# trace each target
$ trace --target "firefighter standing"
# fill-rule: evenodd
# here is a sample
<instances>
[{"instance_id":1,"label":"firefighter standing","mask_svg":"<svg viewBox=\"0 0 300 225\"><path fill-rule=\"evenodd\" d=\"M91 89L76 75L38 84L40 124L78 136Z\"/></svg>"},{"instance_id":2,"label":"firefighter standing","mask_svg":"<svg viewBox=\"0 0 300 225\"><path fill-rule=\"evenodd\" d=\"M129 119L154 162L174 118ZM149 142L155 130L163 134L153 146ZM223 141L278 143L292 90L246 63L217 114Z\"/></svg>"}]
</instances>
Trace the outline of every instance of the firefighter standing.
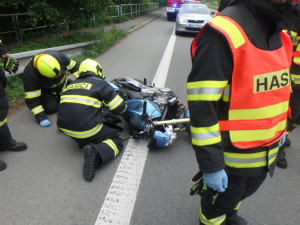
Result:
<instances>
[{"instance_id":1,"label":"firefighter standing","mask_svg":"<svg viewBox=\"0 0 300 225\"><path fill-rule=\"evenodd\" d=\"M34 115L38 124L42 127L47 127L51 125L51 123L48 119L46 114L52 114L58 111L59 100L62 89L66 86L68 81L66 77L66 71L68 71L74 75L74 77L78 77L78 66L76 62L65 55L57 51L49 50L38 54L31 59L30 59L25 68L22 77L24 86L25 94L25 101L28 107Z\"/></svg>"},{"instance_id":2,"label":"firefighter standing","mask_svg":"<svg viewBox=\"0 0 300 225\"><path fill-rule=\"evenodd\" d=\"M290 99L291 118L288 118L287 136L288 138L288 134L292 132L296 127L296 126L300 125L300 1L294 1L293 5L296 10L297 8L298 14L298 18L294 20L292 24L287 24L287 32L290 36L293 44L293 55L292 64L290 70L291 75L292 79L292 91ZM287 137L285 143L279 148L276 165L280 168L285 169L288 165L286 158L285 152L285 148L290 146L291 142Z\"/></svg>"},{"instance_id":3,"label":"firefighter standing","mask_svg":"<svg viewBox=\"0 0 300 225\"><path fill-rule=\"evenodd\" d=\"M10 73L15 73L18 69L18 65L17 60L11 58L9 54L0 40L0 54L2 63L0 63L0 77L0 151L4 151L8 150L13 151L22 151L27 149L27 145L24 143L15 141L12 137L9 128L7 124L7 116L9 108L9 103L5 92L5 88L7 84L7 79L4 71L1 67L3 66L4 69ZM0 171L5 169L6 168L6 164L1 159L0 161Z\"/></svg>"},{"instance_id":4,"label":"firefighter standing","mask_svg":"<svg viewBox=\"0 0 300 225\"><path fill-rule=\"evenodd\" d=\"M94 178L95 169L102 164L115 158L123 148L122 140L119 137L119 132L117 129L113 129L103 124L103 112L102 114L103 105L105 105L114 113L124 113L127 107L123 100L115 91L108 82L105 81L101 65L95 61L90 59L86 59L79 65L79 77L64 89L61 99L59 109L57 116L57 126L67 135L73 138L83 150L84 161L83 168L83 176L85 181L90 181Z\"/></svg>"},{"instance_id":5,"label":"firefighter standing","mask_svg":"<svg viewBox=\"0 0 300 225\"><path fill-rule=\"evenodd\" d=\"M200 32L192 43L191 50L193 61L193 66L188 78L187 89L187 94L190 116L192 143L201 172L194 177L194 181L201 178L197 184L193 186L191 194L200 192L201 200L199 217L200 224L231 225L240 225L247 224L246 220L237 214L241 201L254 193L264 181L268 172L273 175L280 140L285 133L287 112L290 93L290 82L289 69L291 62L292 44L288 35L280 32L284 28L280 26L284 14L289 12L291 4L285 0L233 0L219 15L211 20Z\"/></svg>"}]
</instances>

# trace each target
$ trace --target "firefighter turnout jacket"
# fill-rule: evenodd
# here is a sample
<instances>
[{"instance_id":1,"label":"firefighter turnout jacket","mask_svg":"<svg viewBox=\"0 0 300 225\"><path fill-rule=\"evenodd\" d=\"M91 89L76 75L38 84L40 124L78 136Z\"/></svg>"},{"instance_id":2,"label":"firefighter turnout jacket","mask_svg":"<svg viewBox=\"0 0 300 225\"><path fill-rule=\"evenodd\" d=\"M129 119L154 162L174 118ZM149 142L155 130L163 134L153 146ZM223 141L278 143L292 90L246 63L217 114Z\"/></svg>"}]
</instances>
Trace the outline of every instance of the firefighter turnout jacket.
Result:
<instances>
[{"instance_id":1,"label":"firefighter turnout jacket","mask_svg":"<svg viewBox=\"0 0 300 225\"><path fill-rule=\"evenodd\" d=\"M8 53L6 49L1 40L0 38L0 57L3 55Z\"/></svg>"},{"instance_id":2,"label":"firefighter turnout jacket","mask_svg":"<svg viewBox=\"0 0 300 225\"><path fill-rule=\"evenodd\" d=\"M6 96L5 90L7 83L7 78L6 78L4 70L0 67L0 101L1 105L0 114L0 128L1 140L3 135L3 138L7 138L5 136L6 131L2 131L3 128L4 130L4 125L6 125L7 120L7 116L9 105ZM7 53L7 52L1 40L0 41L0 59L1 57L1 56ZM1 62L0 64L1 66Z\"/></svg>"},{"instance_id":3,"label":"firefighter turnout jacket","mask_svg":"<svg viewBox=\"0 0 300 225\"><path fill-rule=\"evenodd\" d=\"M12 138L9 128L7 124L7 117L9 109L9 103L6 94L5 89L7 85L7 80L4 69L2 68L1 67L1 62L0 65L0 146L5 146ZM8 53L5 47L0 40L0 59L1 61L1 56Z\"/></svg>"},{"instance_id":4,"label":"firefighter turnout jacket","mask_svg":"<svg viewBox=\"0 0 300 225\"><path fill-rule=\"evenodd\" d=\"M293 79L294 84L293 89L297 89L300 90L300 29L298 32L290 31L288 32L290 35L292 39L293 43L293 58L291 68L291 75Z\"/></svg>"},{"instance_id":5,"label":"firefighter turnout jacket","mask_svg":"<svg viewBox=\"0 0 300 225\"><path fill-rule=\"evenodd\" d=\"M48 54L54 57L58 62L60 64L61 70L59 77L55 78L49 78L40 74L38 70L35 66L33 62L34 56L29 60L26 66L22 75L25 93L25 100L26 104L31 111L34 115L38 123L42 121L47 118L46 113L45 113L41 102L41 98L42 90L47 90L59 96L61 92L66 85L67 84L66 71L68 71L74 75L74 77L78 77L78 66L76 62L64 54L53 50L49 50L42 53Z\"/></svg>"},{"instance_id":6,"label":"firefighter turnout jacket","mask_svg":"<svg viewBox=\"0 0 300 225\"><path fill-rule=\"evenodd\" d=\"M289 70L292 52L292 45L288 36L283 33L279 34L278 30L283 30L279 26L282 16L264 1L245 0L247 1L232 1L237 4L227 8L209 22L196 37L191 46L191 53L193 61L193 66L188 78L187 89L187 96L191 119L192 142L201 172L213 172L221 170L226 166L231 174L238 176L262 176L268 171L272 174L275 166L274 162L278 151L278 141L285 132L290 88L290 77Z\"/></svg>"},{"instance_id":7,"label":"firefighter turnout jacket","mask_svg":"<svg viewBox=\"0 0 300 225\"><path fill-rule=\"evenodd\" d=\"M299 19L295 21L295 22L287 31L287 32L290 36L293 43L293 55L292 64L290 70L292 78L292 91L290 101L291 114L291 118L288 121L288 129L287 134L292 131L295 127L300 125L300 23Z\"/></svg>"},{"instance_id":8,"label":"firefighter turnout jacket","mask_svg":"<svg viewBox=\"0 0 300 225\"><path fill-rule=\"evenodd\" d=\"M0 83L2 86L0 90L0 96L4 96L5 94L5 90L7 83L7 79L5 75L5 73L2 67L1 66L3 66L1 62L0 62ZM2 55L6 54L8 53L6 49L1 40L0 38L0 61L1 59ZM1 128L1 124L5 123L3 122L5 121L0 121L0 126Z\"/></svg>"},{"instance_id":9,"label":"firefighter turnout jacket","mask_svg":"<svg viewBox=\"0 0 300 225\"><path fill-rule=\"evenodd\" d=\"M67 135L77 139L84 139L91 138L101 131L103 125L102 118L102 109L105 107L114 113L122 113L126 111L126 105L121 97L116 92L110 84L96 75L90 72L87 72L83 75L81 75L64 89L61 97L59 109L57 116L57 126Z\"/></svg>"}]
</instances>

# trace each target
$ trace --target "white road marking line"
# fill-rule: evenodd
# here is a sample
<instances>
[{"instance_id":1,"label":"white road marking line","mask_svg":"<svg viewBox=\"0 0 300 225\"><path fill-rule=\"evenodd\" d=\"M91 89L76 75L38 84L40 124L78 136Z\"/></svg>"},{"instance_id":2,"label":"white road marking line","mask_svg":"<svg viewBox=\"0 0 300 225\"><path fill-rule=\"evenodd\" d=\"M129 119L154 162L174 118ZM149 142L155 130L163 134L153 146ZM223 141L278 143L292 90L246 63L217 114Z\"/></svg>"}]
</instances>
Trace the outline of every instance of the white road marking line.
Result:
<instances>
[{"instance_id":1,"label":"white road marking line","mask_svg":"<svg viewBox=\"0 0 300 225\"><path fill-rule=\"evenodd\" d=\"M148 153L148 149L146 143L141 140L130 139L127 145L118 168L112 182L100 211L95 225L129 225L134 207L142 176ZM158 87L164 87L175 43L176 38L174 29L171 36L161 61L153 81Z\"/></svg>"},{"instance_id":2,"label":"white road marking line","mask_svg":"<svg viewBox=\"0 0 300 225\"><path fill-rule=\"evenodd\" d=\"M165 50L164 54L157 71L155 76L153 80L153 83L155 83L155 86L160 87L164 87L167 77L169 69L175 43L176 39L175 30L175 26L172 33L167 46Z\"/></svg>"}]
</instances>

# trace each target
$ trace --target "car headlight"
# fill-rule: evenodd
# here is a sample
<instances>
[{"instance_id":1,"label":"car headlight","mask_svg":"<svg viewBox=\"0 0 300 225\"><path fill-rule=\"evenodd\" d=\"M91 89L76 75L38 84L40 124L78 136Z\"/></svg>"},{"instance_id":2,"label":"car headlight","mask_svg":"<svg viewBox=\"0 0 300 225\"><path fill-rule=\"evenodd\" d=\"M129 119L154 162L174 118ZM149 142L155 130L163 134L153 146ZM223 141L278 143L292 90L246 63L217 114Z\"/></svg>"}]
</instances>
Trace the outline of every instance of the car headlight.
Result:
<instances>
[{"instance_id":1,"label":"car headlight","mask_svg":"<svg viewBox=\"0 0 300 225\"><path fill-rule=\"evenodd\" d=\"M180 17L178 19L179 24L180 23L185 23L186 21L186 20Z\"/></svg>"}]
</instances>

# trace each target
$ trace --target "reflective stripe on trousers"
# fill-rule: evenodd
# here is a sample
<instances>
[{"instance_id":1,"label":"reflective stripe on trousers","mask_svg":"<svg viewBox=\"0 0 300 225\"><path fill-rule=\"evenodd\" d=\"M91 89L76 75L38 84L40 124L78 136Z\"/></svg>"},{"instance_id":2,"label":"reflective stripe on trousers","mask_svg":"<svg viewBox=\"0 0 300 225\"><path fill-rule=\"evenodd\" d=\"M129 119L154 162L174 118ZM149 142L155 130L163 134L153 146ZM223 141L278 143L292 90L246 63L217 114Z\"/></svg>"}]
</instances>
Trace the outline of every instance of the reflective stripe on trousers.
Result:
<instances>
[{"instance_id":1,"label":"reflective stripe on trousers","mask_svg":"<svg viewBox=\"0 0 300 225\"><path fill-rule=\"evenodd\" d=\"M206 225L225 225L226 214L223 215L219 217L211 219L207 219L203 213L202 214L201 205L200 208L199 216L201 223L202 223Z\"/></svg>"},{"instance_id":2,"label":"reflective stripe on trousers","mask_svg":"<svg viewBox=\"0 0 300 225\"><path fill-rule=\"evenodd\" d=\"M97 124L95 127L89 130L85 131L73 131L61 128L58 129L60 129L67 135L75 138L82 139L90 137L96 134L101 131L101 130L103 126L103 124Z\"/></svg>"},{"instance_id":3,"label":"reflective stripe on trousers","mask_svg":"<svg viewBox=\"0 0 300 225\"><path fill-rule=\"evenodd\" d=\"M0 127L2 127L5 123L6 125L7 119L7 118L6 118L2 121L0 121Z\"/></svg>"}]
</instances>

